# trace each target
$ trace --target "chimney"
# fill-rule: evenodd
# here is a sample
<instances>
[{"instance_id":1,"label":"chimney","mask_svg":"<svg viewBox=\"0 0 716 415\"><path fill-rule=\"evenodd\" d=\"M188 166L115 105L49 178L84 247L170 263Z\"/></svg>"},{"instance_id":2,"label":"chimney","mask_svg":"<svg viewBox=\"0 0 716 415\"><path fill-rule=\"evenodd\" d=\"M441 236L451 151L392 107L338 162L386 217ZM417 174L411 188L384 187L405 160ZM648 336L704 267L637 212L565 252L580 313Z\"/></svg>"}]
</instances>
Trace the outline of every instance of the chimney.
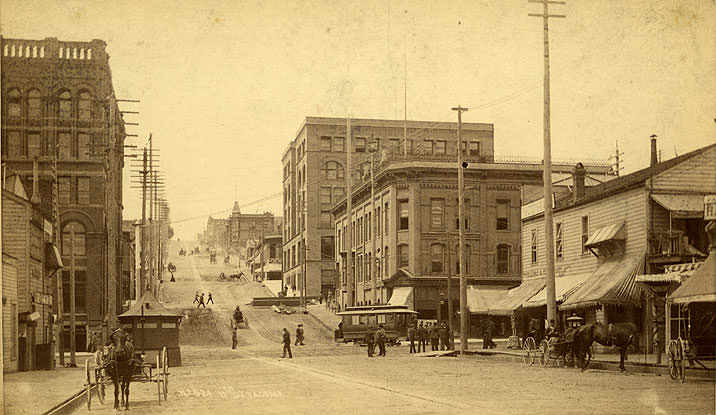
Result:
<instances>
[{"instance_id":1,"label":"chimney","mask_svg":"<svg viewBox=\"0 0 716 415\"><path fill-rule=\"evenodd\" d=\"M30 198L31 203L36 205L40 203L39 184L39 180L38 175L39 177L38 169L39 171L38 163L39 165L38 158L39 157L35 157L33 161L33 174L32 193L31 200Z\"/></svg>"},{"instance_id":2,"label":"chimney","mask_svg":"<svg viewBox=\"0 0 716 415\"><path fill-rule=\"evenodd\" d=\"M583 198L585 194L585 181L586 169L580 161L575 167L572 172L573 178L573 196L575 202Z\"/></svg>"},{"instance_id":3,"label":"chimney","mask_svg":"<svg viewBox=\"0 0 716 415\"><path fill-rule=\"evenodd\" d=\"M656 141L657 135L652 135L650 136L651 140L651 161L650 166L654 166L654 165L658 164L657 142L657 139Z\"/></svg>"}]
</instances>

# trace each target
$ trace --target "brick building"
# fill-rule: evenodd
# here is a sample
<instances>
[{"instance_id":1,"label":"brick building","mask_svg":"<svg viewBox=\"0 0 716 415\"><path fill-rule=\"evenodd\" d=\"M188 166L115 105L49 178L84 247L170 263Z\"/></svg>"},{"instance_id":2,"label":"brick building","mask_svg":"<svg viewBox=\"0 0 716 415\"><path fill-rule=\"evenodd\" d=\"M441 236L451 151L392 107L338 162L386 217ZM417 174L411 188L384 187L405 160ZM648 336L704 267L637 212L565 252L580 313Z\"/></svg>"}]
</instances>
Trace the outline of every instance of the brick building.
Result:
<instances>
[{"instance_id":1,"label":"brick building","mask_svg":"<svg viewBox=\"0 0 716 415\"><path fill-rule=\"evenodd\" d=\"M238 202L234 202L231 215L227 219L227 244L229 253L239 254L244 259L248 260L246 249L248 241L259 241L261 237L278 231L281 225L282 217L274 217L273 213L269 212L250 214L241 212Z\"/></svg>"},{"instance_id":2,"label":"brick building","mask_svg":"<svg viewBox=\"0 0 716 415\"><path fill-rule=\"evenodd\" d=\"M227 235L228 219L216 219L210 216L207 221L206 230L204 233L205 241L210 247L219 248L227 248Z\"/></svg>"},{"instance_id":3,"label":"brick building","mask_svg":"<svg viewBox=\"0 0 716 415\"><path fill-rule=\"evenodd\" d=\"M121 260L122 174L125 133L123 120L116 103L105 42L98 40L87 42L65 42L52 37L42 40L1 39L0 50L2 57L2 160L6 166L19 174L26 185L31 182L33 158L39 161L41 205L43 211L52 212L52 165L57 157L58 194L61 249L64 263L69 261L70 230L74 230L76 251L77 333L77 346L80 351L85 345L87 332L100 329L105 332L115 324L123 300L121 286ZM65 319L65 344L69 344L68 323ZM69 283L66 273L63 280L68 293Z\"/></svg>"}]
</instances>

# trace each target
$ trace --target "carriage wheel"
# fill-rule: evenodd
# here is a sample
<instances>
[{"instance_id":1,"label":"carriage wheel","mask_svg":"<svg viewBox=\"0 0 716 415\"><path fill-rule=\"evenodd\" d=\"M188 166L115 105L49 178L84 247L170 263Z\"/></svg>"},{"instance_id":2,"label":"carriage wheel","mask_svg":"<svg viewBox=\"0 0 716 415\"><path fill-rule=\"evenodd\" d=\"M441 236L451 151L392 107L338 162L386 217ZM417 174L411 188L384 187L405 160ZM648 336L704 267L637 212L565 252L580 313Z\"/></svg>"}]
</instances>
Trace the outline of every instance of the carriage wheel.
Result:
<instances>
[{"instance_id":1,"label":"carriage wheel","mask_svg":"<svg viewBox=\"0 0 716 415\"><path fill-rule=\"evenodd\" d=\"M87 359L86 358L84 367L86 376L86 384L87 406L88 410L92 409L91 408L91 389L92 385L91 383L89 365L89 359Z\"/></svg>"},{"instance_id":2,"label":"carriage wheel","mask_svg":"<svg viewBox=\"0 0 716 415\"><path fill-rule=\"evenodd\" d=\"M667 360L667 364L669 375L672 380L676 380L678 377L678 372L676 360L677 358L677 344L676 340L671 340L668 345L666 350Z\"/></svg>"},{"instance_id":3,"label":"carriage wheel","mask_svg":"<svg viewBox=\"0 0 716 415\"><path fill-rule=\"evenodd\" d=\"M164 347L162 351L163 361L163 367L162 371L163 375L163 390L164 398L165 402L167 400L168 388L168 374L169 376L168 369L168 356L166 347Z\"/></svg>"},{"instance_id":4,"label":"carriage wheel","mask_svg":"<svg viewBox=\"0 0 716 415\"><path fill-rule=\"evenodd\" d=\"M538 357L540 364L542 367L546 367L550 357L550 351L549 344L546 340L542 340L540 344L539 352Z\"/></svg>"},{"instance_id":5,"label":"carriage wheel","mask_svg":"<svg viewBox=\"0 0 716 415\"><path fill-rule=\"evenodd\" d=\"M102 369L98 368L95 368L95 383L97 387L97 393L98 399L103 405L105 402L105 386L103 382L103 376L101 373Z\"/></svg>"},{"instance_id":6,"label":"carriage wheel","mask_svg":"<svg viewBox=\"0 0 716 415\"><path fill-rule=\"evenodd\" d=\"M530 337L524 340L523 347L523 361L526 366L531 366L534 362L534 358L535 358L534 354L536 350L536 346L534 338Z\"/></svg>"},{"instance_id":7,"label":"carriage wheel","mask_svg":"<svg viewBox=\"0 0 716 415\"><path fill-rule=\"evenodd\" d=\"M678 376L682 384L685 379L685 357L686 359L685 352L684 341L680 337L677 341L677 350L676 348L678 359L676 360L677 366Z\"/></svg>"}]
</instances>

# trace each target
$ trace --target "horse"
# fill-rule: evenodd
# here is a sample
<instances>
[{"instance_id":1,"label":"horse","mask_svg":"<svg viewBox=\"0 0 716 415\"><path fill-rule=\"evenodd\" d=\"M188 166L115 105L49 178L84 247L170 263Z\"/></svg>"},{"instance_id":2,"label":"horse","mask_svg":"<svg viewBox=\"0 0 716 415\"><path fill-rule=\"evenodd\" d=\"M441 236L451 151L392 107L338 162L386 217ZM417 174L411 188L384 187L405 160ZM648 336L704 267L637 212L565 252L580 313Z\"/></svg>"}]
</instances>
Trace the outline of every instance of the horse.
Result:
<instances>
[{"instance_id":1,"label":"horse","mask_svg":"<svg viewBox=\"0 0 716 415\"><path fill-rule=\"evenodd\" d=\"M586 370L591 360L592 355L590 349L591 345L595 341L601 345L613 347L618 347L620 352L620 361L619 368L621 372L626 372L624 365L628 348L631 344L638 332L636 325L630 322L610 324L606 325L596 322L597 323L587 324L579 328L575 336L574 343L582 373ZM589 355L585 364L584 360L585 354Z\"/></svg>"},{"instance_id":2,"label":"horse","mask_svg":"<svg viewBox=\"0 0 716 415\"><path fill-rule=\"evenodd\" d=\"M124 406L124 410L129 409L129 389L135 365L134 349L131 343L127 341L127 335L120 328L111 335L112 343L109 348L107 369L112 379L114 386L114 409L119 409L120 403L119 396L121 392L121 402Z\"/></svg>"}]
</instances>

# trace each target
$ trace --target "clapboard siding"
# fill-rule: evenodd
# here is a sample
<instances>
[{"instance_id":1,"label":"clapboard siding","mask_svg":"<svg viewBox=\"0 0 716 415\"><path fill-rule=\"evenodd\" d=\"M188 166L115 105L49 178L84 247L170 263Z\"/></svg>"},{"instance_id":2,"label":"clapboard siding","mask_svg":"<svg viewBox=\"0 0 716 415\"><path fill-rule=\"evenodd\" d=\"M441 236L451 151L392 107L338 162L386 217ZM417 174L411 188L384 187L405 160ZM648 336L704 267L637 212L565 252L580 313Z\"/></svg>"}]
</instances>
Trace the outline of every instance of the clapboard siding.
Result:
<instances>
[{"instance_id":1,"label":"clapboard siding","mask_svg":"<svg viewBox=\"0 0 716 415\"><path fill-rule=\"evenodd\" d=\"M670 218L669 211L661 206L657 203L652 200L651 202L651 230L655 232L664 232L669 231L670 227Z\"/></svg>"},{"instance_id":2,"label":"clapboard siding","mask_svg":"<svg viewBox=\"0 0 716 415\"><path fill-rule=\"evenodd\" d=\"M555 272L557 276L590 273L594 271L598 264L598 259L590 253L582 254L581 245L581 219L584 215L589 217L589 233L591 234L598 228L622 221L626 221L626 242L625 255L640 254L645 253L647 235L646 206L648 196L644 188L640 187L629 191L616 194L597 201L554 212L554 224L561 222L563 227L563 258L555 260ZM523 223L522 242L522 261L523 279L544 274L545 267L544 222L542 216L528 220ZM537 255L538 261L535 265L531 261L531 238L532 230L537 230Z\"/></svg>"},{"instance_id":3,"label":"clapboard siding","mask_svg":"<svg viewBox=\"0 0 716 415\"><path fill-rule=\"evenodd\" d=\"M4 301L2 307L3 312L2 325L2 338L3 372L14 372L18 370L17 347L18 338L17 329L17 312L13 310L17 304L17 271L16 260L3 255L2 270L2 294Z\"/></svg>"},{"instance_id":4,"label":"clapboard siding","mask_svg":"<svg viewBox=\"0 0 716 415\"><path fill-rule=\"evenodd\" d=\"M29 294L29 270L27 261L23 260L29 256L29 240L27 231L30 225L29 209L27 203L20 200L12 195L3 198L2 205L2 228L3 232L2 241L2 248L4 252L18 259L17 266L17 276L18 286L17 290L18 304L18 313L30 310L30 305L28 300Z\"/></svg>"},{"instance_id":5,"label":"clapboard siding","mask_svg":"<svg viewBox=\"0 0 716 415\"><path fill-rule=\"evenodd\" d=\"M702 153L688 159L674 167L653 177L651 186L654 191L689 193L716 193L716 147L707 150Z\"/></svg>"}]
</instances>

